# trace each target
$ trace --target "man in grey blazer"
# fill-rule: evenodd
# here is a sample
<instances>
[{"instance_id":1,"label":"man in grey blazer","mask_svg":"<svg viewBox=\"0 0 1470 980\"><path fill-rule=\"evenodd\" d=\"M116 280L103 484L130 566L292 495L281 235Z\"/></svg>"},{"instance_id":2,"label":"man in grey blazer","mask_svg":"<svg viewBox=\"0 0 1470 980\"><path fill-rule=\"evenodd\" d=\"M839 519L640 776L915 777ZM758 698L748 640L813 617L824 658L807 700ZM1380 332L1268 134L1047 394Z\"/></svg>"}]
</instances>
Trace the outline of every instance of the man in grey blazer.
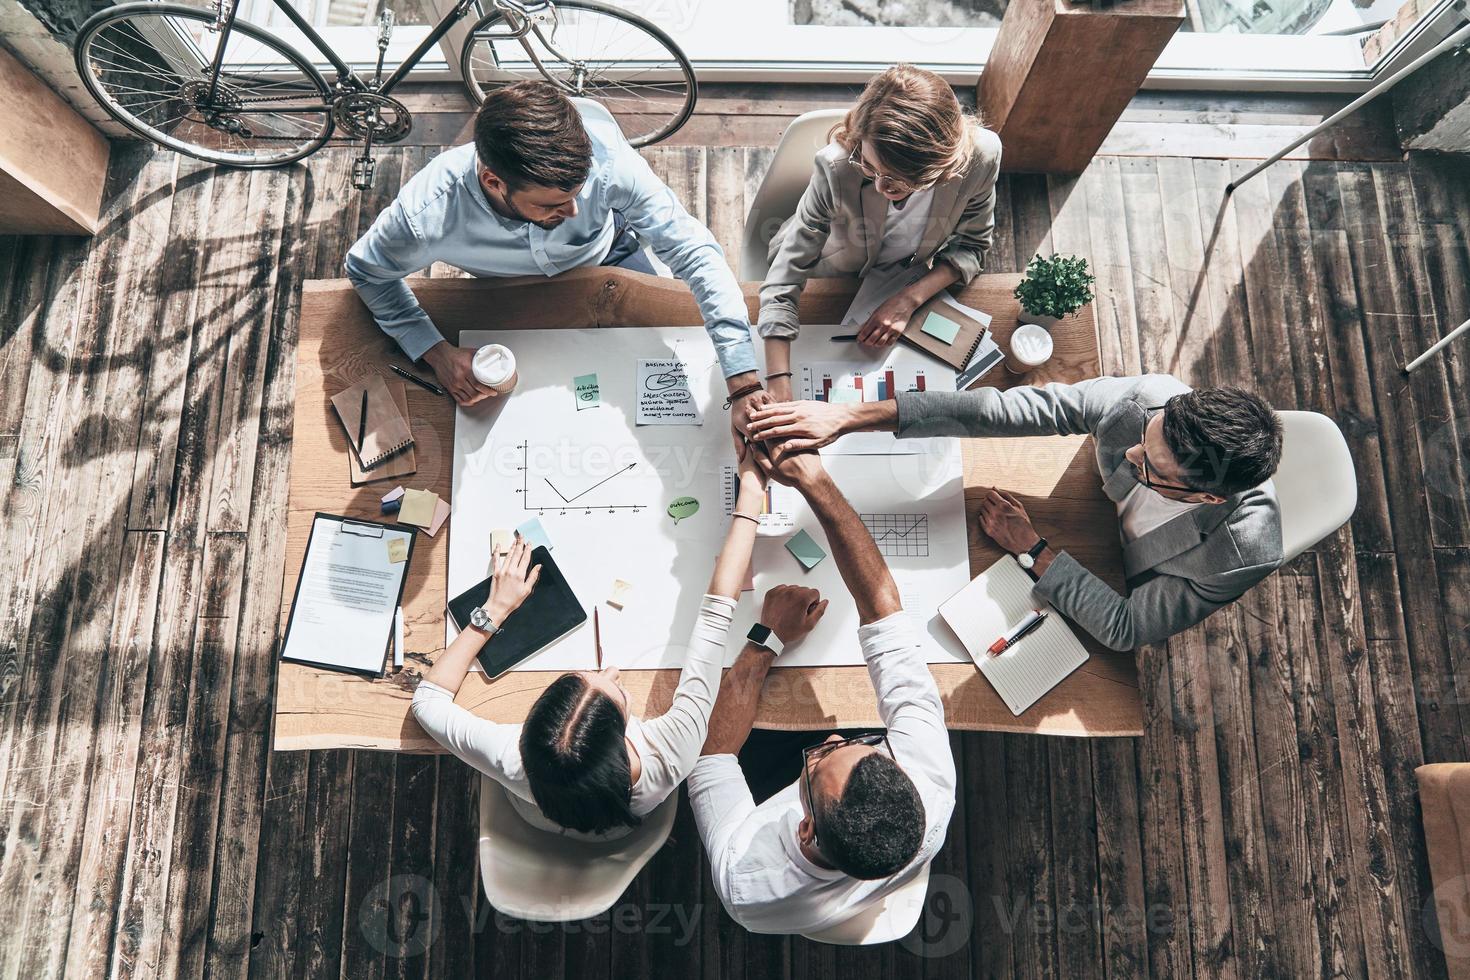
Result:
<instances>
[{"instance_id":1,"label":"man in grey blazer","mask_svg":"<svg viewBox=\"0 0 1470 980\"><path fill-rule=\"evenodd\" d=\"M893 430L901 437L990 437L1087 434L1093 436L1104 492L1118 506L1128 592L1122 596L1063 551L1055 549L1035 528L1020 501L1003 491L990 490L981 504L981 527L1037 579L1036 591L1061 612L1114 650L1160 641L1196 623L1239 596L1282 564L1283 552L1279 510L1271 479L1281 456L1281 428L1273 411L1260 397L1233 387L1193 390L1168 374L1123 378L1097 378L1070 385L899 394L896 399L858 404L783 402L753 414L750 437L778 442L774 455L815 449L850 431Z\"/></svg>"}]
</instances>

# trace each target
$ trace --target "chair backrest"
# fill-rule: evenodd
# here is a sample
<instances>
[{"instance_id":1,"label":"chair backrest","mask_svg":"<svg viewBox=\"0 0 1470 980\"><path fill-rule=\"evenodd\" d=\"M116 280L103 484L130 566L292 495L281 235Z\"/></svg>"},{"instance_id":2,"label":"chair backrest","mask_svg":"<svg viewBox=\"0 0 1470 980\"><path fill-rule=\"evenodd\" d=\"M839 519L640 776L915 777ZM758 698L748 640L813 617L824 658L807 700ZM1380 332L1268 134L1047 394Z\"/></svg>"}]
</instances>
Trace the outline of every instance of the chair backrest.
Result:
<instances>
[{"instance_id":1,"label":"chair backrest","mask_svg":"<svg viewBox=\"0 0 1470 980\"><path fill-rule=\"evenodd\" d=\"M1355 468L1345 440L1337 425L1328 417L1315 412L1283 411L1277 413L1283 428L1283 444L1281 460L1273 480L1280 506L1285 560L1290 561L1335 531L1349 520L1356 507L1357 491Z\"/></svg>"},{"instance_id":2,"label":"chair backrest","mask_svg":"<svg viewBox=\"0 0 1470 980\"><path fill-rule=\"evenodd\" d=\"M676 814L679 794L673 794L643 820L641 825L622 837L604 840L565 836L532 826L514 809L504 787L488 776L481 776L479 857L482 883L491 906L510 916L533 921L560 922L591 918L609 909L669 836Z\"/></svg>"},{"instance_id":3,"label":"chair backrest","mask_svg":"<svg viewBox=\"0 0 1470 980\"><path fill-rule=\"evenodd\" d=\"M827 134L843 117L847 109L812 110L793 120L784 133L752 202L745 222L739 269L741 281L762 281L768 270L767 252L770 241L783 222L794 213L801 195L810 182L815 154L828 143Z\"/></svg>"},{"instance_id":4,"label":"chair backrest","mask_svg":"<svg viewBox=\"0 0 1470 980\"><path fill-rule=\"evenodd\" d=\"M930 866L926 864L914 878L855 916L819 932L803 934L809 940L835 945L874 945L901 939L911 931L918 922L925 904L930 874Z\"/></svg>"}]
</instances>

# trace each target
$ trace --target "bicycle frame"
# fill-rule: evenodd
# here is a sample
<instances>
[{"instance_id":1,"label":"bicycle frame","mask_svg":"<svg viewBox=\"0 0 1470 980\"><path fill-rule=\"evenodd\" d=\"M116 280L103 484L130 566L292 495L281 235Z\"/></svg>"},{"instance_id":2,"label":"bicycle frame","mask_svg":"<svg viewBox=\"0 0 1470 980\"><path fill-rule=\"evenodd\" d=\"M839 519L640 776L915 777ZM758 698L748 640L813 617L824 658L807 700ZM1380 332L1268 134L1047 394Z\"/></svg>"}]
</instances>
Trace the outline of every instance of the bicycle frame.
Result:
<instances>
[{"instance_id":1,"label":"bicycle frame","mask_svg":"<svg viewBox=\"0 0 1470 980\"><path fill-rule=\"evenodd\" d=\"M467 12L472 9L483 16L481 0L460 0L392 73L375 88L361 78L355 70L345 62L307 20L286 0L272 1L337 72L337 86L386 95L396 88ZM211 70L211 86L210 99L212 103L224 53L234 24L240 0L228 0L227 10L222 7L218 49ZM515 34L510 36L522 36L529 28L529 17ZM520 6L499 0L497 6Z\"/></svg>"}]
</instances>

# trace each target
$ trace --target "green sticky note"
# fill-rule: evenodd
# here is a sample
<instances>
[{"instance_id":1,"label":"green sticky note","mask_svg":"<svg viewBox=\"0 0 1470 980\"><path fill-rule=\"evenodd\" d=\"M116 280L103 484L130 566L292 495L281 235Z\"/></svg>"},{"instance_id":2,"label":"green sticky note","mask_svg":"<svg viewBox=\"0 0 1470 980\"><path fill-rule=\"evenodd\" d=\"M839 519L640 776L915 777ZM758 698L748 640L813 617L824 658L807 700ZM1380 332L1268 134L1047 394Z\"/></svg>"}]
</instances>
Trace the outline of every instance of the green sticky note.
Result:
<instances>
[{"instance_id":1,"label":"green sticky note","mask_svg":"<svg viewBox=\"0 0 1470 980\"><path fill-rule=\"evenodd\" d=\"M947 344L953 343L961 328L959 324L935 312L929 312L921 328L923 332L932 336Z\"/></svg>"},{"instance_id":2,"label":"green sticky note","mask_svg":"<svg viewBox=\"0 0 1470 980\"><path fill-rule=\"evenodd\" d=\"M576 404L578 411L600 405L600 389L597 375L593 373L574 377L574 391Z\"/></svg>"},{"instance_id":3,"label":"green sticky note","mask_svg":"<svg viewBox=\"0 0 1470 980\"><path fill-rule=\"evenodd\" d=\"M854 388L834 388L829 392L829 404L858 403L862 402L863 398L862 392Z\"/></svg>"},{"instance_id":4,"label":"green sticky note","mask_svg":"<svg viewBox=\"0 0 1470 980\"><path fill-rule=\"evenodd\" d=\"M676 524L681 520L691 516L698 511L700 506L698 500L692 497L684 496L675 499L668 505L667 512L674 520Z\"/></svg>"},{"instance_id":5,"label":"green sticky note","mask_svg":"<svg viewBox=\"0 0 1470 980\"><path fill-rule=\"evenodd\" d=\"M808 571L826 558L826 553L805 530L800 530L786 541L785 545L787 549Z\"/></svg>"},{"instance_id":6,"label":"green sticky note","mask_svg":"<svg viewBox=\"0 0 1470 980\"><path fill-rule=\"evenodd\" d=\"M522 538L528 541L532 547L543 546L549 550L553 548L552 542L539 519L533 518L519 526L517 530Z\"/></svg>"}]
</instances>

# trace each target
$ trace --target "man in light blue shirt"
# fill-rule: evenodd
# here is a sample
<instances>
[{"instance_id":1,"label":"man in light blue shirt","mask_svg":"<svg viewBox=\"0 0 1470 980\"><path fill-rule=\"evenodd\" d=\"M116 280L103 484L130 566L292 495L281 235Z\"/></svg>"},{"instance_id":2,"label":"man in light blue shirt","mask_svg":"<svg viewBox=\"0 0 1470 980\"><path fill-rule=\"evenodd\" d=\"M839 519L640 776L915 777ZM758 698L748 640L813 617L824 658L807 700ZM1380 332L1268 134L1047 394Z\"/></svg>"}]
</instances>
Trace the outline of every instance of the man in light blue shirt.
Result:
<instances>
[{"instance_id":1,"label":"man in light blue shirt","mask_svg":"<svg viewBox=\"0 0 1470 980\"><path fill-rule=\"evenodd\" d=\"M481 277L553 276L575 268L613 264L653 271L637 247L640 238L693 290L732 396L733 420L742 432L746 413L769 399L759 382L745 299L710 232L690 215L626 140L611 114L595 101L569 99L548 83L524 82L491 92L477 114L474 142L442 153L408 183L345 257L346 273L380 325L412 359L423 358L460 404L470 404L494 393L476 381L470 368L474 352L448 343L419 304L404 278L439 260Z\"/></svg>"}]
</instances>

